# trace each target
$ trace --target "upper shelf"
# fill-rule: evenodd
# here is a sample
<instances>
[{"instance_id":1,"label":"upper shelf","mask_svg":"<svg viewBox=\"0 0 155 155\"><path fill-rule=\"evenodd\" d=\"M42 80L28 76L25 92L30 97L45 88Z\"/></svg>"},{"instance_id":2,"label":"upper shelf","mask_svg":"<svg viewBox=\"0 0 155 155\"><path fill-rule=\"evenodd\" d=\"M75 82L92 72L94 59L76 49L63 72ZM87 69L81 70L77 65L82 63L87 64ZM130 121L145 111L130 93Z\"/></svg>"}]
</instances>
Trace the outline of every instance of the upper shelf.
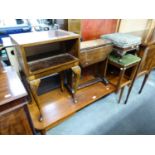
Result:
<instances>
[{"instance_id":1,"label":"upper shelf","mask_svg":"<svg viewBox=\"0 0 155 155\"><path fill-rule=\"evenodd\" d=\"M53 42L58 41L60 41L79 38L79 35L74 33L62 30L52 30L48 31L34 32L25 33L15 34L10 35L10 36L15 43L15 44L20 45L28 46L41 44Z\"/></svg>"}]
</instances>

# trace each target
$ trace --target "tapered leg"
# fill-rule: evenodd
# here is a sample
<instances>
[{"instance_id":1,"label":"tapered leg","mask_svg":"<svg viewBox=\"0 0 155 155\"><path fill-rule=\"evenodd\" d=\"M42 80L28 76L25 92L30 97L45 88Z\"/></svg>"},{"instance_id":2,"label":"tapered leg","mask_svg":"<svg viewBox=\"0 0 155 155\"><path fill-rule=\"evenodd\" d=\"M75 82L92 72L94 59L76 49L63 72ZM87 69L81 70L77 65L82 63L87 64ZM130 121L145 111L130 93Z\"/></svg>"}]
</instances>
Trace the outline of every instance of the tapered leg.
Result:
<instances>
[{"instance_id":1,"label":"tapered leg","mask_svg":"<svg viewBox=\"0 0 155 155\"><path fill-rule=\"evenodd\" d=\"M135 67L134 65L130 78L131 82L132 81L134 77L134 76L136 73L138 66L137 64Z\"/></svg>"},{"instance_id":2,"label":"tapered leg","mask_svg":"<svg viewBox=\"0 0 155 155\"><path fill-rule=\"evenodd\" d=\"M139 91L139 95L141 93L147 81L150 74L150 71L149 73L145 75L142 85Z\"/></svg>"},{"instance_id":3,"label":"tapered leg","mask_svg":"<svg viewBox=\"0 0 155 155\"><path fill-rule=\"evenodd\" d=\"M73 88L73 98L75 104L77 101L75 97L76 92L77 92L80 79L81 73L81 68L78 66L73 67L71 68L74 75L75 81Z\"/></svg>"},{"instance_id":4,"label":"tapered leg","mask_svg":"<svg viewBox=\"0 0 155 155\"><path fill-rule=\"evenodd\" d=\"M128 100L130 94L134 84L135 80L137 76L138 70L139 72L140 63L138 63L137 66L137 68L132 80L131 84L128 91L126 99L124 103L126 104Z\"/></svg>"},{"instance_id":5,"label":"tapered leg","mask_svg":"<svg viewBox=\"0 0 155 155\"><path fill-rule=\"evenodd\" d=\"M38 97L37 91L40 83L40 79L35 79L37 80L30 81L30 85L32 94L36 103L37 104L40 115L39 117L39 121L42 121L43 119L41 108Z\"/></svg>"},{"instance_id":6,"label":"tapered leg","mask_svg":"<svg viewBox=\"0 0 155 155\"><path fill-rule=\"evenodd\" d=\"M118 103L120 103L120 101L121 101L124 90L125 87L124 86L121 90L119 97Z\"/></svg>"},{"instance_id":7,"label":"tapered leg","mask_svg":"<svg viewBox=\"0 0 155 155\"><path fill-rule=\"evenodd\" d=\"M120 73L119 77L120 76L117 86L116 91L117 93L121 87L121 83L124 76L124 75L126 68L121 68L120 71L121 69Z\"/></svg>"}]
</instances>

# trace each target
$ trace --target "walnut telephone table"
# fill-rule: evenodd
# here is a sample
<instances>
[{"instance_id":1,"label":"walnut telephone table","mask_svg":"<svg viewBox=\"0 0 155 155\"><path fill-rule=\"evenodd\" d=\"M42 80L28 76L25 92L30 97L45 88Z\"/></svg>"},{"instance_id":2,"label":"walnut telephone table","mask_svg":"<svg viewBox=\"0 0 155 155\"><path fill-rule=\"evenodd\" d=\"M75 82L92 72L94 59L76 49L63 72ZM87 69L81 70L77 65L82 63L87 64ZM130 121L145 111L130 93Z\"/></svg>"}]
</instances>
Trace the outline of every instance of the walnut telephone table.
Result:
<instances>
[{"instance_id":1,"label":"walnut telephone table","mask_svg":"<svg viewBox=\"0 0 155 155\"><path fill-rule=\"evenodd\" d=\"M29 84L31 89L31 92L34 98L40 112L39 120L42 121L43 119L42 109L41 108L38 97L37 90L39 86L41 79L49 76L53 74L60 73L61 77L61 88L63 91L63 83L64 85L63 76L63 72L67 70L71 70L73 75L74 75L75 81L76 82L72 83L71 93L73 97L74 102L78 102L75 98L75 94L77 91L79 81L81 72L81 70L79 66L79 61L78 57L79 53L79 35L75 34L74 33L61 30L53 30L49 31L39 32L34 32L19 34L10 35L12 40L12 41L15 45L21 68L21 69L24 73Z\"/></svg>"}]
</instances>

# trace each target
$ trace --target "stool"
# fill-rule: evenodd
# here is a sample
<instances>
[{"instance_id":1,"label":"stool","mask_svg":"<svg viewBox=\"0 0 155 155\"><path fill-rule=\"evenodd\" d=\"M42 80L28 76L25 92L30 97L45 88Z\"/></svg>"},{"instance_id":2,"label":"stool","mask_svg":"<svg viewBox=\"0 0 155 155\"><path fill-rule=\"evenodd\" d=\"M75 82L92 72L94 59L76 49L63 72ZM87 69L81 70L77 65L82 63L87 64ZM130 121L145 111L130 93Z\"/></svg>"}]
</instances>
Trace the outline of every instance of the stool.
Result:
<instances>
[{"instance_id":1,"label":"stool","mask_svg":"<svg viewBox=\"0 0 155 155\"><path fill-rule=\"evenodd\" d=\"M110 64L120 69L120 71L118 81L114 81L114 82L116 86L116 92L119 93L117 92L121 89L120 95L119 98L118 103L120 103L124 89L124 88L126 85L130 85L130 86L127 96L125 103L127 103L128 98L132 88L134 81L135 81L139 66L141 58L140 60L140 58L136 56L131 54L127 54L122 57L120 62L120 58L114 54L110 54L107 61L108 61L108 64ZM132 73L131 74L128 80L128 81L123 82L125 77L125 71L130 68L133 67ZM112 82L111 82L112 84L114 83Z\"/></svg>"}]
</instances>

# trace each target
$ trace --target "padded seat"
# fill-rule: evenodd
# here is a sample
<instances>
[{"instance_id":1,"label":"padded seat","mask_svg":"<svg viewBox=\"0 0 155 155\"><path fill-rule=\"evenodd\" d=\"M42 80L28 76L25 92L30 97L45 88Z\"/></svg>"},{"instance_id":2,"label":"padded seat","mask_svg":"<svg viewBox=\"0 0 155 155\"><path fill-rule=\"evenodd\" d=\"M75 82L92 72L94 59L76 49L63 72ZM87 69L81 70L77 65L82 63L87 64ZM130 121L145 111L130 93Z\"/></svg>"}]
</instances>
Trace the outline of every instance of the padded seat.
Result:
<instances>
[{"instance_id":1,"label":"padded seat","mask_svg":"<svg viewBox=\"0 0 155 155\"><path fill-rule=\"evenodd\" d=\"M100 39L101 38L102 39L106 39L112 41L114 45L120 48L127 48L135 46L139 46L141 43L141 37L135 36L130 34L120 33L112 33L114 34L101 35Z\"/></svg>"},{"instance_id":2,"label":"padded seat","mask_svg":"<svg viewBox=\"0 0 155 155\"><path fill-rule=\"evenodd\" d=\"M126 104L127 102L132 89L135 79L136 79L139 68L139 63L140 65L141 58L136 56L136 55L129 54L123 55L121 59L115 54L114 55L113 53L109 55L108 59L108 63L116 67L117 68L119 68L120 72L118 78L117 83L113 85L116 85L116 89L117 93L121 88L120 96L119 97L119 101L117 102L120 102L122 97L122 96L125 86L129 85L129 88L125 102ZM125 71L130 68L132 67L132 71L130 75L124 83L124 79L126 79Z\"/></svg>"},{"instance_id":3,"label":"padded seat","mask_svg":"<svg viewBox=\"0 0 155 155\"><path fill-rule=\"evenodd\" d=\"M115 55L114 54L110 54L109 59L110 61L115 63L123 67L127 67L133 65L141 60L140 58L136 56L131 54L127 54L122 57L121 59Z\"/></svg>"}]
</instances>

